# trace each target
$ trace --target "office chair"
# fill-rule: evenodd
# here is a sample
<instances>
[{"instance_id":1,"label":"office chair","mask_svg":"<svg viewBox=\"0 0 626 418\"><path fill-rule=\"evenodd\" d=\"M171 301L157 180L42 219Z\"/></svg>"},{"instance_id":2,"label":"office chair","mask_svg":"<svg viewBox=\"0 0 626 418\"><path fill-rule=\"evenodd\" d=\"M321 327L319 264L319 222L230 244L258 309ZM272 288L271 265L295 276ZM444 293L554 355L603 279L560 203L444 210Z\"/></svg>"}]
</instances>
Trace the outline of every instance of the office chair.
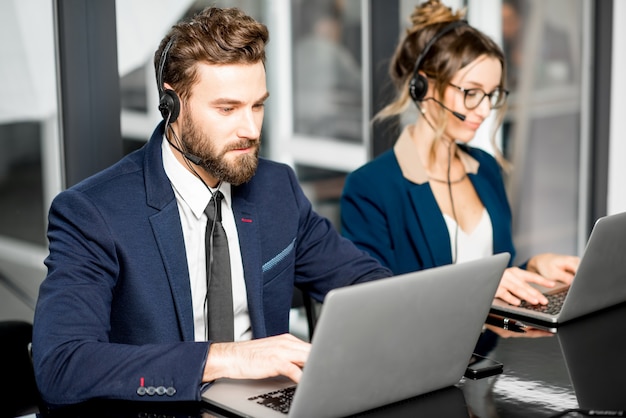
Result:
<instances>
[{"instance_id":1,"label":"office chair","mask_svg":"<svg viewBox=\"0 0 626 418\"><path fill-rule=\"evenodd\" d=\"M313 334L315 326L317 321L317 317L316 302L305 292L297 288L294 291L292 302L292 308L304 307L306 312L308 329L309 333L309 339L312 339Z\"/></svg>"},{"instance_id":2,"label":"office chair","mask_svg":"<svg viewBox=\"0 0 626 418\"><path fill-rule=\"evenodd\" d=\"M36 385L29 347L32 340L32 324L24 321L12 320L0 321L0 361L4 364L2 368L4 376L0 381L0 392L2 400L0 407L0 417L13 417L36 413L40 411L40 398Z\"/></svg>"}]
</instances>

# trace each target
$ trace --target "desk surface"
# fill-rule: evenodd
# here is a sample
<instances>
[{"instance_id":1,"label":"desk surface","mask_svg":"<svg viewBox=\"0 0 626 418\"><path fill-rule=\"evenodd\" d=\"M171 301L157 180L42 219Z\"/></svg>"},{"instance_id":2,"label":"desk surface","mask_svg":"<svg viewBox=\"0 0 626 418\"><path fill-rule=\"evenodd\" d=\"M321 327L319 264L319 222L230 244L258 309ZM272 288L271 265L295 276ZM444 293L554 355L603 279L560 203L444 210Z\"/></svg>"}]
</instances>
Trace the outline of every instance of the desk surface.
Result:
<instances>
[{"instance_id":1,"label":"desk surface","mask_svg":"<svg viewBox=\"0 0 626 418\"><path fill-rule=\"evenodd\" d=\"M438 416L453 417L572 417L585 415L565 414L569 409L626 410L626 384L622 378L626 373L626 304L561 325L556 334L527 332L519 333L490 327L481 338L479 347L487 356L504 364L503 374L477 380L464 379L456 386L363 414L368 417ZM50 416L131 417L165 416L172 417L200 417L207 418L224 416L199 403L172 404L162 403L107 403L81 405Z\"/></svg>"}]
</instances>

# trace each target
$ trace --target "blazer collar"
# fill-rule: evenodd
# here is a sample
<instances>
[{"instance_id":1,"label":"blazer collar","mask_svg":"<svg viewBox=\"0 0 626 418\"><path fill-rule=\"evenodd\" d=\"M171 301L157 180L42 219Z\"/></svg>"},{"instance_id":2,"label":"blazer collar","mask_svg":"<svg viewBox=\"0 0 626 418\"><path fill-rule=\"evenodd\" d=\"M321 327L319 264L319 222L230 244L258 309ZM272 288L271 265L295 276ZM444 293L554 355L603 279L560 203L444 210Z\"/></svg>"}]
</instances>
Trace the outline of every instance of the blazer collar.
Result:
<instances>
[{"instance_id":1,"label":"blazer collar","mask_svg":"<svg viewBox=\"0 0 626 418\"><path fill-rule=\"evenodd\" d=\"M147 205L157 210L149 218L152 229L170 285L180 327L182 340L193 341L194 337L193 322L193 314L188 266L184 249L185 245L181 227L179 214L174 192L164 169L161 147L165 122L161 122L157 127L148 142L143 149L144 178Z\"/></svg>"},{"instance_id":2,"label":"blazer collar","mask_svg":"<svg viewBox=\"0 0 626 418\"><path fill-rule=\"evenodd\" d=\"M397 160L403 175L406 179L416 184L422 184L428 182L428 177L426 170L421 161L420 156L412 138L413 125L409 125L404 128L400 136L396 142L393 149ZM471 174L475 174L478 172L479 162L466 152L462 146L457 148L457 154L465 168L466 173Z\"/></svg>"},{"instance_id":3,"label":"blazer collar","mask_svg":"<svg viewBox=\"0 0 626 418\"><path fill-rule=\"evenodd\" d=\"M164 170L161 145L164 131L164 122L162 121L155 129L150 139L145 147L144 158L144 171L147 200L147 204L156 209L161 210L175 199L175 196L169 180Z\"/></svg>"}]
</instances>

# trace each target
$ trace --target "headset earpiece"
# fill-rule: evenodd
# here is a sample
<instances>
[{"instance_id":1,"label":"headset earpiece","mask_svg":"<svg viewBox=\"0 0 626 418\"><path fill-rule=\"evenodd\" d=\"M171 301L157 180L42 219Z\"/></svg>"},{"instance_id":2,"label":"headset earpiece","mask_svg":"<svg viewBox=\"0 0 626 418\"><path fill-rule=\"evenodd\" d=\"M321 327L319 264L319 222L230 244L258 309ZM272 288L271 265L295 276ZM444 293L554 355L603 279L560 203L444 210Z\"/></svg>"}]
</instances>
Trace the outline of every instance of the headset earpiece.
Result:
<instances>
[{"instance_id":1,"label":"headset earpiece","mask_svg":"<svg viewBox=\"0 0 626 418\"><path fill-rule=\"evenodd\" d=\"M428 90L428 82L425 76L418 74L411 79L409 85L409 91L410 95L414 102L421 102L424 98Z\"/></svg>"},{"instance_id":2,"label":"headset earpiece","mask_svg":"<svg viewBox=\"0 0 626 418\"><path fill-rule=\"evenodd\" d=\"M158 108L164 120L168 121L168 123L174 123L179 115L180 111L180 101L177 95L173 90L169 89L165 89L161 95L159 104Z\"/></svg>"},{"instance_id":3,"label":"headset earpiece","mask_svg":"<svg viewBox=\"0 0 626 418\"><path fill-rule=\"evenodd\" d=\"M428 91L428 81L426 77L419 73L420 68L425 57L435 42L447 33L460 26L468 24L466 20L459 20L450 23L444 27L431 38L417 58L414 66L413 75L409 83L409 93L414 102L422 102Z\"/></svg>"},{"instance_id":4,"label":"headset earpiece","mask_svg":"<svg viewBox=\"0 0 626 418\"><path fill-rule=\"evenodd\" d=\"M169 123L175 122L180 112L180 100L176 93L170 89L165 89L164 85L163 74L168 53L175 40L175 36L172 36L162 51L157 71L157 81L160 94L158 109L161 114L163 119Z\"/></svg>"}]
</instances>

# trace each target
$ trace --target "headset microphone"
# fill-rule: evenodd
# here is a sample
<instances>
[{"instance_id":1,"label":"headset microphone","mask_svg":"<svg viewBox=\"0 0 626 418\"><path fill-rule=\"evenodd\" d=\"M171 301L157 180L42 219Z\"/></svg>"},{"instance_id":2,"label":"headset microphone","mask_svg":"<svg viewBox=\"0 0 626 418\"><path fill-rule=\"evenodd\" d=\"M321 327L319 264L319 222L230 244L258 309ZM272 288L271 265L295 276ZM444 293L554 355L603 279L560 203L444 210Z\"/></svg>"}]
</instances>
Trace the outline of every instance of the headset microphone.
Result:
<instances>
[{"instance_id":1,"label":"headset microphone","mask_svg":"<svg viewBox=\"0 0 626 418\"><path fill-rule=\"evenodd\" d=\"M168 139L169 144L175 149L179 152L187 159L196 165L200 165L202 163L202 159L198 156L189 153L182 150L173 143Z\"/></svg>"},{"instance_id":2,"label":"headset microphone","mask_svg":"<svg viewBox=\"0 0 626 418\"><path fill-rule=\"evenodd\" d=\"M433 98L428 98L423 100L430 100L434 101L439 104L442 108L450 112L451 113L460 120L465 122L466 116L462 114L452 110L444 105L443 103Z\"/></svg>"},{"instance_id":3,"label":"headset microphone","mask_svg":"<svg viewBox=\"0 0 626 418\"><path fill-rule=\"evenodd\" d=\"M195 155L191 154L187 152L183 152L184 157L186 158L194 164L196 165L200 165L202 163L202 159L199 157Z\"/></svg>"}]
</instances>

